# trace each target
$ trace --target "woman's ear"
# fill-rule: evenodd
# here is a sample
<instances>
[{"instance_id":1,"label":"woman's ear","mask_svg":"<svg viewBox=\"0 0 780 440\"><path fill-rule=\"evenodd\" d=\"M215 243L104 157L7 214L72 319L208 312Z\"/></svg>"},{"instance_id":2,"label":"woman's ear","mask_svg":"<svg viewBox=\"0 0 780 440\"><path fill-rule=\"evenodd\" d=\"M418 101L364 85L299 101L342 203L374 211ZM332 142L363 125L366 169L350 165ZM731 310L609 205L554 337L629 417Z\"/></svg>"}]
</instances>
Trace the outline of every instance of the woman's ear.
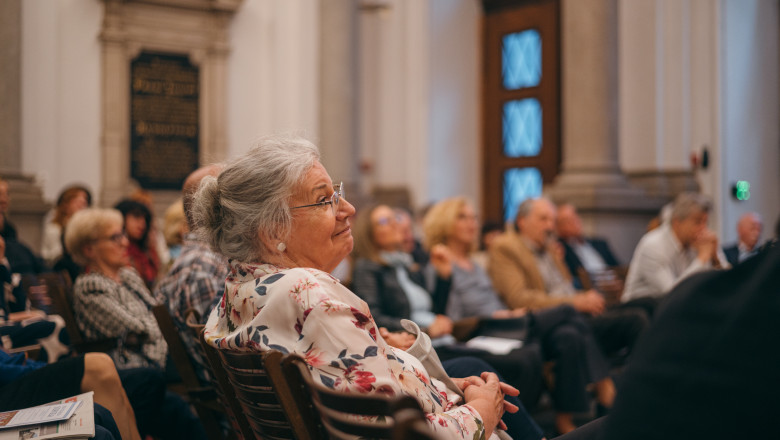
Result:
<instances>
[{"instance_id":1,"label":"woman's ear","mask_svg":"<svg viewBox=\"0 0 780 440\"><path fill-rule=\"evenodd\" d=\"M282 246L278 246L283 242L280 239L273 237L266 231L258 231L258 239L262 247L271 253L282 253L283 249L278 249Z\"/></svg>"}]
</instances>

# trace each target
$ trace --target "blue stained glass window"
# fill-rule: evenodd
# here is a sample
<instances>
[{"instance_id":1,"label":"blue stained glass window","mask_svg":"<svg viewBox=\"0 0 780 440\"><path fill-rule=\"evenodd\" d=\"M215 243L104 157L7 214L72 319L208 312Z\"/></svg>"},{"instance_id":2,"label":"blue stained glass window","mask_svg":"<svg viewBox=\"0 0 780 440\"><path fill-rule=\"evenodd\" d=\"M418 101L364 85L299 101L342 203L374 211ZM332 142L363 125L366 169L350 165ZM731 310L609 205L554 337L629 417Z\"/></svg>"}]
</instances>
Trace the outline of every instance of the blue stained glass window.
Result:
<instances>
[{"instance_id":1,"label":"blue stained glass window","mask_svg":"<svg viewBox=\"0 0 780 440\"><path fill-rule=\"evenodd\" d=\"M541 38L539 32L533 29L504 35L502 43L502 74L504 87L509 90L527 87L533 87L538 85L540 81L542 70L541 56L542 50Z\"/></svg>"},{"instance_id":2,"label":"blue stained glass window","mask_svg":"<svg viewBox=\"0 0 780 440\"><path fill-rule=\"evenodd\" d=\"M538 155L542 146L542 110L539 101L534 98L509 101L504 104L502 117L503 129L503 144L504 154L508 157L529 157Z\"/></svg>"},{"instance_id":3,"label":"blue stained glass window","mask_svg":"<svg viewBox=\"0 0 780 440\"><path fill-rule=\"evenodd\" d=\"M516 216L518 207L524 200L541 196L542 192L542 177L540 171L536 168L515 168L509 169L504 172L503 187L503 199L504 221L513 222Z\"/></svg>"}]
</instances>

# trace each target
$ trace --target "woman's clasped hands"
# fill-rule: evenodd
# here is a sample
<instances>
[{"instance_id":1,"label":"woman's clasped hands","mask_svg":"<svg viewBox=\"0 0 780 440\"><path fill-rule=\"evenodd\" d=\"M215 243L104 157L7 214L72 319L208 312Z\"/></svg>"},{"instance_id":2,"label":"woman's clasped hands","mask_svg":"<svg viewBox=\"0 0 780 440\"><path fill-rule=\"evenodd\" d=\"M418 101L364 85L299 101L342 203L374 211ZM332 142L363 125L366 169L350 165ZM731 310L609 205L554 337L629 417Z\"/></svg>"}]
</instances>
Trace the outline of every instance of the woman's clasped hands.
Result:
<instances>
[{"instance_id":1,"label":"woman's clasped hands","mask_svg":"<svg viewBox=\"0 0 780 440\"><path fill-rule=\"evenodd\" d=\"M519 410L517 406L503 399L505 395L515 396L519 395L519 391L510 385L500 382L496 374L488 372L483 372L480 377L474 376L463 378L452 378L456 385L463 391L465 398L465 403L473 407L481 415L486 432L486 438L491 435L495 427L506 430L506 426L501 419L505 410L513 414Z\"/></svg>"}]
</instances>

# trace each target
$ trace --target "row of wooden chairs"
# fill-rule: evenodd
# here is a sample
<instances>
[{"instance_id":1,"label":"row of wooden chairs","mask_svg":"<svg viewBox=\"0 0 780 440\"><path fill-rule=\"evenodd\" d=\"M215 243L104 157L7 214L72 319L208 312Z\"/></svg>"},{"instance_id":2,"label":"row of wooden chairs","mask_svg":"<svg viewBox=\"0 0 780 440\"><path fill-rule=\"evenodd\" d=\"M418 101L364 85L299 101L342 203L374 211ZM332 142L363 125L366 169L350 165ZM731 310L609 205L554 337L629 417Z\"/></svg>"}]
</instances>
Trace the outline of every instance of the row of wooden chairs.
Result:
<instances>
[{"instance_id":1,"label":"row of wooden chairs","mask_svg":"<svg viewBox=\"0 0 780 440\"><path fill-rule=\"evenodd\" d=\"M418 402L412 396L390 397L376 394L346 393L330 389L314 381L304 360L296 354L284 354L280 351L270 350L262 353L219 350L205 343L201 330L199 334L201 346L213 370L214 375L226 399L226 408L232 413L243 439L293 439L304 440L362 438L393 439L412 439L429 440L435 438L425 420L425 416Z\"/></svg>"},{"instance_id":2,"label":"row of wooden chairs","mask_svg":"<svg viewBox=\"0 0 780 440\"><path fill-rule=\"evenodd\" d=\"M224 414L231 426L227 438L280 440L287 439L307 440L352 438L405 439L429 440L434 438L418 402L411 396L391 397L375 394L346 393L332 390L314 381L305 362L300 356L272 350L263 353L218 350L204 342L203 325L195 314L187 314L187 324L192 335L198 339L202 357L207 360L213 384L202 384L196 374L179 332L166 306L160 305L151 309L168 345L171 357L182 379L182 393L195 408L210 439L222 440L226 437L220 424L220 414ZM35 286L45 286L51 312L58 314L64 319L72 347L78 352L108 351L116 347L116 341L110 340L91 342L85 340L76 322L72 304L72 283L66 273L47 273L23 280L25 290Z\"/></svg>"},{"instance_id":3,"label":"row of wooden chairs","mask_svg":"<svg viewBox=\"0 0 780 440\"><path fill-rule=\"evenodd\" d=\"M67 272L50 272L33 275L26 275L22 277L22 286L32 303L32 307L47 311L62 317L65 323L66 331L70 340L70 345L76 353L99 352L106 352L116 347L117 341L113 339L94 341L86 341L83 336L77 324L73 310L72 281ZM36 287L43 287L42 293L36 292Z\"/></svg>"}]
</instances>

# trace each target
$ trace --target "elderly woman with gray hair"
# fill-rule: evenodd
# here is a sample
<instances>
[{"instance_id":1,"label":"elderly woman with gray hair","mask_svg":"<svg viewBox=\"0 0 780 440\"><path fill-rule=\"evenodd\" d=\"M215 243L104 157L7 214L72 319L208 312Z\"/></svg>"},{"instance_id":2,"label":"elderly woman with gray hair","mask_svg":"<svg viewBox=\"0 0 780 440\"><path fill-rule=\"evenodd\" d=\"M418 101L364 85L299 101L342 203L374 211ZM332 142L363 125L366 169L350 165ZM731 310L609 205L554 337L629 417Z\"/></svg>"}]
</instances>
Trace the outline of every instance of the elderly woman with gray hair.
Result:
<instances>
[{"instance_id":1,"label":"elderly woman with gray hair","mask_svg":"<svg viewBox=\"0 0 780 440\"><path fill-rule=\"evenodd\" d=\"M516 389L501 383L493 373L453 381L460 390L448 389L442 381L433 378L420 361L404 350L394 348L389 342L394 336L383 337L366 304L329 274L353 248L350 220L356 210L343 196L342 184L334 184L321 162L317 147L304 139L275 137L261 140L249 151L225 167L218 177L205 177L193 203L197 231L218 252L229 258L231 266L222 300L212 313L205 328L205 340L218 348L261 351L273 348L296 353L304 357L315 380L330 388L352 392L406 394L416 397L426 412L431 429L448 438L486 438L493 434L505 410L515 412L518 408L504 401L504 393L515 394Z\"/></svg>"}]
</instances>

